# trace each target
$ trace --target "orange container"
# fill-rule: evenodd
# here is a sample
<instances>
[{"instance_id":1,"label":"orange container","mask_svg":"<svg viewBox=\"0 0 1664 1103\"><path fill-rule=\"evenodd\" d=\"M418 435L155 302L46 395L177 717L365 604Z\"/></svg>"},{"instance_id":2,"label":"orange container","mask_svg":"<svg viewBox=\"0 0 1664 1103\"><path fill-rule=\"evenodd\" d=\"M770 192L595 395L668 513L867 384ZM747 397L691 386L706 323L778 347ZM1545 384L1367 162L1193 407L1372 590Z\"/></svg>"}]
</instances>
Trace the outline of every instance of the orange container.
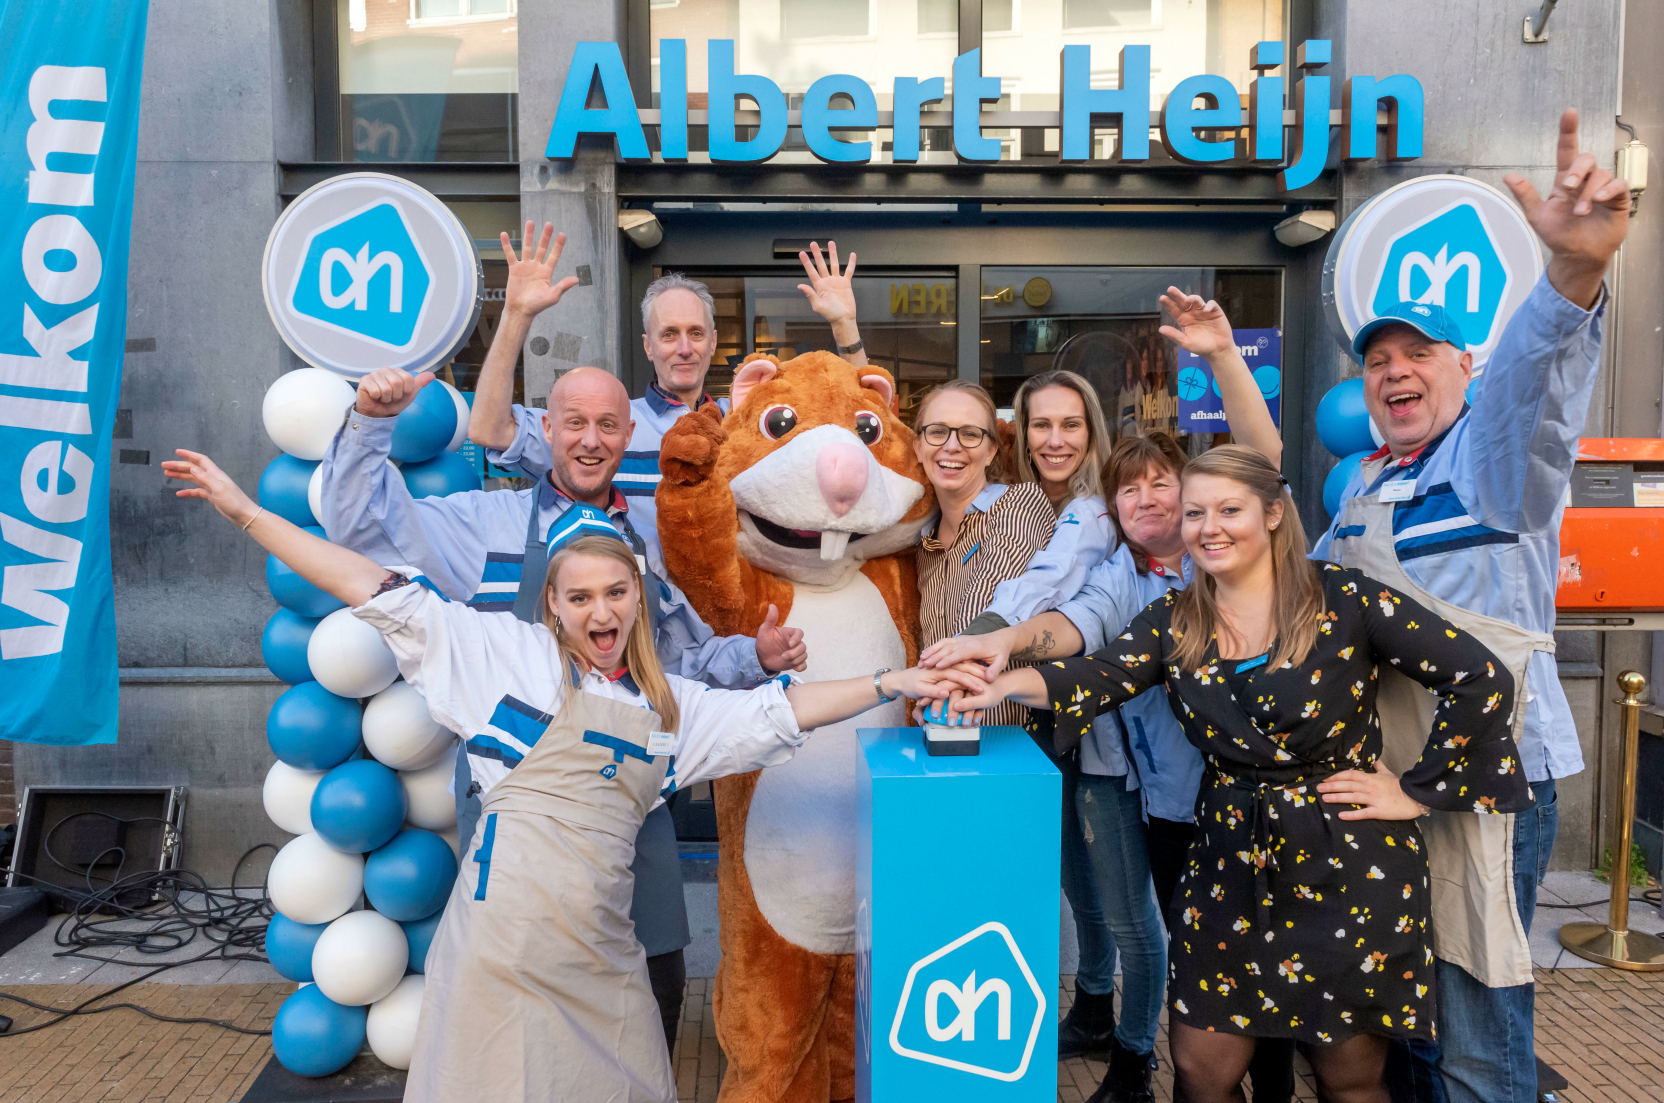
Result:
<instances>
[{"instance_id":1,"label":"orange container","mask_svg":"<svg viewBox=\"0 0 1664 1103\"><path fill-rule=\"evenodd\" d=\"M1664 541L1664 440L1649 438L1588 438L1581 440L1571 488L1571 500L1563 515L1556 607L1563 611L1664 611Z\"/></svg>"}]
</instances>

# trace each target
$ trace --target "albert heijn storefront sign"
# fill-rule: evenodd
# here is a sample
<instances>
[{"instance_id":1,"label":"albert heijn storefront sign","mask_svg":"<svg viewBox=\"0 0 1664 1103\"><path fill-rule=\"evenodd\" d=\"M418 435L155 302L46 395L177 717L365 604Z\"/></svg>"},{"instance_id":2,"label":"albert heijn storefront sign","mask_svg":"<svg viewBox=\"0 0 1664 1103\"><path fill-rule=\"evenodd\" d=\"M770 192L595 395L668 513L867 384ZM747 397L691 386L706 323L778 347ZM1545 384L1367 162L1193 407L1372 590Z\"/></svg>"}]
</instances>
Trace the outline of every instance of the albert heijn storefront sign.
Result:
<instances>
[{"instance_id":1,"label":"albert heijn storefront sign","mask_svg":"<svg viewBox=\"0 0 1664 1103\"><path fill-rule=\"evenodd\" d=\"M658 158L670 163L690 161L690 127L708 127L708 161L719 164L761 164L781 152L789 128L799 127L812 155L830 165L861 165L875 160L871 132L885 127L893 133L890 164L917 164L921 157L921 132L926 125L951 128L954 154L961 163L990 164L1001 160L1002 142L981 132L985 125L1003 125L981 107L1001 98L1001 77L982 75L980 49L969 50L953 61L951 111L929 111L948 97L944 76L894 78L893 110L880 112L872 86L854 75L830 74L810 84L799 111L789 111L783 90L767 76L736 73L733 40L708 41L708 111L689 110L686 40L662 39L660 45L660 109L639 111L619 48L615 42L579 42L567 75L545 155L551 159L571 159L581 134L610 135L623 161L654 161L644 127L658 124ZM1091 46L1069 44L1062 49L1059 112L1022 112L1020 125L1059 128L1059 163L1077 167L1093 162L1135 166L1150 159L1152 126L1171 159L1199 166L1234 161L1264 166L1283 165L1278 187L1291 192L1315 181L1327 162L1333 125L1331 77L1318 72L1331 62L1331 42L1307 39L1295 52L1292 109L1285 107L1289 81L1273 72L1285 66L1283 42L1259 42L1250 52L1250 67L1256 71L1246 111L1236 87L1222 75L1200 74L1180 79L1154 114L1149 45L1127 45L1118 54L1118 88L1093 89ZM1424 107L1421 83L1408 73L1383 77L1355 75L1344 80L1339 117L1342 156L1349 160L1418 158L1422 153ZM1093 129L1116 129L1120 139L1110 158L1094 159ZM742 98L757 106L742 123L738 113ZM1378 120L1383 112L1387 121L1383 152ZM589 106L596 90L604 106ZM739 126L755 131L742 139Z\"/></svg>"}]
</instances>

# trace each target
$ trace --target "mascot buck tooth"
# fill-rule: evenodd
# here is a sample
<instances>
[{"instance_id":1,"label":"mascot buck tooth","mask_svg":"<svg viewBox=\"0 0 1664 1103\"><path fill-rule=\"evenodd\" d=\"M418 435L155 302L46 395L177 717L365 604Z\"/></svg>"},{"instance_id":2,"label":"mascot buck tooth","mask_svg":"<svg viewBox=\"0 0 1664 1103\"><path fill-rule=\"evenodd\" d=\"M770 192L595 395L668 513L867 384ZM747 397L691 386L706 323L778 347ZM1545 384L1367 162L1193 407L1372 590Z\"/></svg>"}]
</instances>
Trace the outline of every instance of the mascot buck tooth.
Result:
<instances>
[{"instance_id":1,"label":"mascot buck tooth","mask_svg":"<svg viewBox=\"0 0 1664 1103\"><path fill-rule=\"evenodd\" d=\"M918 655L917 594L913 548L935 501L913 452L913 433L896 417L893 377L875 367L857 369L828 352L812 352L784 363L754 356L736 374L726 420L713 403L677 421L664 437L657 504L665 564L716 634L755 633L773 603L783 624L804 630L810 679L844 678L910 666ZM713 785L720 837L719 906L722 957L714 992L716 1033L729 1064L720 1099L725 1103L812 1103L854 1097L856 727L905 725L905 701L876 704L873 710L820 732L786 765L723 779Z\"/></svg>"}]
</instances>

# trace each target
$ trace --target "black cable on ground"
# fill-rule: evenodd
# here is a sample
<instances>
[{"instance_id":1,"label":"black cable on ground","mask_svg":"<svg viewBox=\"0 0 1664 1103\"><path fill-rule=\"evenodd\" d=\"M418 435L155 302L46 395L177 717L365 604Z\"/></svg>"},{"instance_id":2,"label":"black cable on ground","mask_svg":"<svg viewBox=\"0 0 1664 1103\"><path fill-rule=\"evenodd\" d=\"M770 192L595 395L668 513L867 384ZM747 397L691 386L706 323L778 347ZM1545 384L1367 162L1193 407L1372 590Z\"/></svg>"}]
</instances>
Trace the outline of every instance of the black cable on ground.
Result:
<instances>
[{"instance_id":1,"label":"black cable on ground","mask_svg":"<svg viewBox=\"0 0 1664 1103\"><path fill-rule=\"evenodd\" d=\"M64 917L54 935L54 944L67 948L53 955L130 966L140 963L88 952L108 948L148 955L176 952L200 937L215 945L193 958L161 964L140 976L109 989L68 1010L44 1006L12 993L0 992L0 998L54 1014L47 1022L0 1033L0 1038L21 1036L65 1021L74 1016L127 1008L162 1022L213 1025L244 1034L270 1035L271 1031L247 1028L219 1019L170 1017L130 1003L90 1006L176 967L212 960L265 962L264 937L274 911L263 884L258 897L242 896L254 886L238 889L237 878L248 859L263 848L277 849L273 844L261 844L244 852L234 867L229 888L214 888L192 870L168 870L137 873L115 878L100 888L92 884L92 869L105 854L86 864L87 892L22 874L16 876L35 881L75 901L74 909ZM69 873L83 873L62 862L48 850L48 858ZM139 897L143 904L121 903Z\"/></svg>"}]
</instances>

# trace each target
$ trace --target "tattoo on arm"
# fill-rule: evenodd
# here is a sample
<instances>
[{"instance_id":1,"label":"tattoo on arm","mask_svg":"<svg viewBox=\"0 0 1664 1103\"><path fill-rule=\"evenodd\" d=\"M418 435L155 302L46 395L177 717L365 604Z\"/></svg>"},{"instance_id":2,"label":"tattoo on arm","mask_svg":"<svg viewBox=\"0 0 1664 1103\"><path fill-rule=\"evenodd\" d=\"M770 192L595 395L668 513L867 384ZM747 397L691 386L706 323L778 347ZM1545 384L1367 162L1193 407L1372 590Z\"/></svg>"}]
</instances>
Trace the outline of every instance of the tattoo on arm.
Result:
<instances>
[{"instance_id":1,"label":"tattoo on arm","mask_svg":"<svg viewBox=\"0 0 1664 1103\"><path fill-rule=\"evenodd\" d=\"M1031 640L1028 645L1011 653L1010 658L1017 661L1028 661L1041 659L1050 654L1057 647L1053 632L1049 630L1045 630Z\"/></svg>"}]
</instances>

